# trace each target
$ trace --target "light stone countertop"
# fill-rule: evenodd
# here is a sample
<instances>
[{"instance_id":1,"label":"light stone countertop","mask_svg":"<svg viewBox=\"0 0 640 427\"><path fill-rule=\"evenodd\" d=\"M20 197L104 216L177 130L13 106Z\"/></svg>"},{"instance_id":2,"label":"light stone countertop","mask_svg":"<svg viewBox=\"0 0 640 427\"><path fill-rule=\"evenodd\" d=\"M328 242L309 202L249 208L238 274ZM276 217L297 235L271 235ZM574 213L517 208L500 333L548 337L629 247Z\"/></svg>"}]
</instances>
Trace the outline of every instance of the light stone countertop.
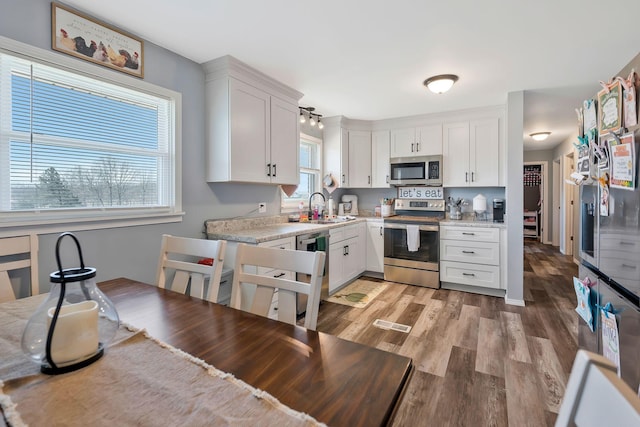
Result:
<instances>
[{"instance_id":1,"label":"light stone countertop","mask_svg":"<svg viewBox=\"0 0 640 427\"><path fill-rule=\"evenodd\" d=\"M205 221L207 238L211 240L225 240L246 243L257 244L282 238L290 237L314 231L327 230L331 228L341 227L366 221L367 217L359 217L354 220L325 224L320 224L309 222L283 222L287 220L285 215L283 221L280 217L272 218L268 218L260 220L255 218L251 219L227 220L209 220Z\"/></svg>"}]
</instances>

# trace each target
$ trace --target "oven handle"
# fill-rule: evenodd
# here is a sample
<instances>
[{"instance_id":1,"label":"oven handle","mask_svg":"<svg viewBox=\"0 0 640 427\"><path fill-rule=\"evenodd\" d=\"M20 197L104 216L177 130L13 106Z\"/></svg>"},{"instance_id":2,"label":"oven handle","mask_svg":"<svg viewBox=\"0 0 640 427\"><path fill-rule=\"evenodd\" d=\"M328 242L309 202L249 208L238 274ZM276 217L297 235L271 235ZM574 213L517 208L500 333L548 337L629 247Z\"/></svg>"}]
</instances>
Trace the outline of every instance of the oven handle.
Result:
<instances>
[{"instance_id":1,"label":"oven handle","mask_svg":"<svg viewBox=\"0 0 640 427\"><path fill-rule=\"evenodd\" d=\"M385 229L406 229L407 224L395 223L384 223L383 225ZM437 225L419 225L419 230L422 231L439 231L439 226Z\"/></svg>"}]
</instances>

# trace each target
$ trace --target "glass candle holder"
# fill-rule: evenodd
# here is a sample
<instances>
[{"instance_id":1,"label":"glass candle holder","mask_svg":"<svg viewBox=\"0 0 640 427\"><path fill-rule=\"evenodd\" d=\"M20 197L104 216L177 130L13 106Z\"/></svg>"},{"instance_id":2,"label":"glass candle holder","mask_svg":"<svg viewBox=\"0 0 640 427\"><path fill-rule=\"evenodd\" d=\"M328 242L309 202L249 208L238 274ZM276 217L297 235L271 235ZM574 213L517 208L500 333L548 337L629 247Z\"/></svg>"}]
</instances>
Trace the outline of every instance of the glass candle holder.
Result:
<instances>
[{"instance_id":1,"label":"glass candle holder","mask_svg":"<svg viewBox=\"0 0 640 427\"><path fill-rule=\"evenodd\" d=\"M73 371L89 365L100 358L108 344L112 341L119 326L119 318L114 305L105 294L100 291L95 282L96 268L85 267L79 242L72 233L64 233L57 239L56 250L56 258L59 270L50 274L51 288L47 298L36 310L27 323L22 338L22 350L32 359L41 365L41 372L48 374L60 374ZM76 243L81 266L62 270L59 253L60 245L64 236L71 236Z\"/></svg>"}]
</instances>

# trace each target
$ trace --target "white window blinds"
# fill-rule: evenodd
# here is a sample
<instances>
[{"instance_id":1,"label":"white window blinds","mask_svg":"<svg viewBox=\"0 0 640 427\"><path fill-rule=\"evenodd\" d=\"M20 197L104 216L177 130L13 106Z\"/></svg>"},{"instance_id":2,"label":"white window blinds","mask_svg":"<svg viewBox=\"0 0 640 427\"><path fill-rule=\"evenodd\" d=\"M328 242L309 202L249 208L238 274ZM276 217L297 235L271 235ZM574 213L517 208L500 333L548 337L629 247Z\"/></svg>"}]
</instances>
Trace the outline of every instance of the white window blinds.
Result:
<instances>
[{"instance_id":1,"label":"white window blinds","mask_svg":"<svg viewBox=\"0 0 640 427\"><path fill-rule=\"evenodd\" d=\"M172 146L173 100L104 82L96 79L0 53L0 212L100 209L104 210L130 208L160 208L173 206L174 201L174 162Z\"/></svg>"}]
</instances>

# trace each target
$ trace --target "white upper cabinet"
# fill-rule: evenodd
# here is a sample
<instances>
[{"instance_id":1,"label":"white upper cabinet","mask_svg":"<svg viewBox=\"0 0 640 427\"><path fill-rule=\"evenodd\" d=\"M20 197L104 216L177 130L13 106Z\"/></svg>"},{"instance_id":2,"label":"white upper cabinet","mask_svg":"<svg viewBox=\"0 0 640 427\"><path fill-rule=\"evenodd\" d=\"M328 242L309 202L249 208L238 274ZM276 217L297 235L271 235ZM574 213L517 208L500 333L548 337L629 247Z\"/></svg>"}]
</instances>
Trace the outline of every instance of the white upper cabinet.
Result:
<instances>
[{"instance_id":1,"label":"white upper cabinet","mask_svg":"<svg viewBox=\"0 0 640 427\"><path fill-rule=\"evenodd\" d=\"M271 136L270 152L271 172L271 183L280 184L298 184L299 178L299 110L297 104L292 104L275 97L271 97L271 124L270 128Z\"/></svg>"},{"instance_id":2,"label":"white upper cabinet","mask_svg":"<svg viewBox=\"0 0 640 427\"><path fill-rule=\"evenodd\" d=\"M499 117L486 119L449 123L444 123L443 128L443 186L448 187L478 187L497 186L501 185L500 145Z\"/></svg>"},{"instance_id":3,"label":"white upper cabinet","mask_svg":"<svg viewBox=\"0 0 640 427\"><path fill-rule=\"evenodd\" d=\"M302 94L274 80L230 56L226 56L204 64L206 75L207 159L206 176L207 182L246 182L276 184L299 184L299 120L298 102Z\"/></svg>"},{"instance_id":4,"label":"white upper cabinet","mask_svg":"<svg viewBox=\"0 0 640 427\"><path fill-rule=\"evenodd\" d=\"M386 130L382 131L373 131L371 137L371 188L389 188L390 162L390 131Z\"/></svg>"},{"instance_id":5,"label":"white upper cabinet","mask_svg":"<svg viewBox=\"0 0 640 427\"><path fill-rule=\"evenodd\" d=\"M472 172L472 180L470 185L483 187L500 185L500 162L499 119L474 120L470 122L470 138L469 149L470 169Z\"/></svg>"},{"instance_id":6,"label":"white upper cabinet","mask_svg":"<svg viewBox=\"0 0 640 427\"><path fill-rule=\"evenodd\" d=\"M348 131L340 126L332 126L325 123L323 134L323 148L324 174L331 174L334 178L336 182L336 187L341 188L348 188L349 184L348 180L349 176L349 143L348 145L349 136Z\"/></svg>"},{"instance_id":7,"label":"white upper cabinet","mask_svg":"<svg viewBox=\"0 0 640 427\"><path fill-rule=\"evenodd\" d=\"M354 188L371 188L371 132L367 131L348 131L348 179L349 187Z\"/></svg>"},{"instance_id":8,"label":"white upper cabinet","mask_svg":"<svg viewBox=\"0 0 640 427\"><path fill-rule=\"evenodd\" d=\"M442 124L423 126L412 128L393 129L391 132L391 140L390 157L406 157L430 155L438 155L442 154Z\"/></svg>"}]
</instances>

